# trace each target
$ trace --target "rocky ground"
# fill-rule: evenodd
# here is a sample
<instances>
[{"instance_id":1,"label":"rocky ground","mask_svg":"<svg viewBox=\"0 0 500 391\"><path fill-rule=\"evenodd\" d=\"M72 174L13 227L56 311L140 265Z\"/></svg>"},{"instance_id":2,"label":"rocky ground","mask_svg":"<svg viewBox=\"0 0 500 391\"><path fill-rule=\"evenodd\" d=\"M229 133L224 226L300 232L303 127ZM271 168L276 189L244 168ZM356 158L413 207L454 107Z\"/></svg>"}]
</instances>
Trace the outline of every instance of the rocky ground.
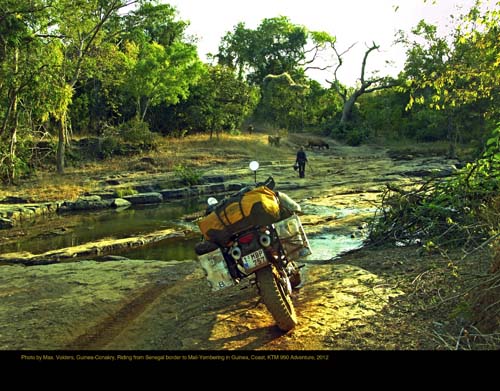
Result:
<instances>
[{"instance_id":1,"label":"rocky ground","mask_svg":"<svg viewBox=\"0 0 500 391\"><path fill-rule=\"evenodd\" d=\"M31 263L9 262L0 267L0 349L5 350L85 350L280 350L435 349L448 347L447 308L436 307L431 315L421 300L430 277L437 281L437 271L448 266L439 254L424 254L419 247L366 248L332 258L329 246L334 236L341 235L359 239L365 235L369 218L380 201L381 192L387 182L406 183L434 174L445 175L452 171L454 162L435 157L407 157L403 160L390 159L385 149L372 146L350 147L330 143L332 148L307 152L311 163L305 180L299 180L292 168L297 138L280 147L290 151L290 160L263 162L259 177L274 176L278 186L300 202L304 210L302 220L315 254L303 262L304 283L293 296L299 320L298 327L286 334L279 331L251 283L214 293L210 292L202 271L196 260L172 262L114 259L95 261L91 252L73 261L70 256L62 262ZM246 162L235 160L210 170L210 175L247 175ZM444 285L437 297L445 294L447 289ZM22 255L12 258L22 262ZM137 181L137 176L129 178L130 182ZM12 240L3 230L3 237ZM94 247L86 244L87 252Z\"/></svg>"}]
</instances>

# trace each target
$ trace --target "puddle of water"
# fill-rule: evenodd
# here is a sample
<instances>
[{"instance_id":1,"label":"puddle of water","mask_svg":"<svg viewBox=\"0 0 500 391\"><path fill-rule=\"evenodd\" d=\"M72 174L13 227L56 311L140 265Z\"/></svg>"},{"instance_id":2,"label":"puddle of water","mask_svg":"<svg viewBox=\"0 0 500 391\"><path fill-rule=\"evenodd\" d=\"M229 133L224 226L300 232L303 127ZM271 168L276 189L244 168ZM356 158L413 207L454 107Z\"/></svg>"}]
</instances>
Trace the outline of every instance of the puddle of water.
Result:
<instances>
[{"instance_id":1,"label":"puddle of water","mask_svg":"<svg viewBox=\"0 0 500 391\"><path fill-rule=\"evenodd\" d=\"M194 250L195 246L200 240L200 238L190 238L192 239L176 240L175 242L157 243L144 247L126 251L122 254L115 254L117 255L121 255L130 259L172 261L194 260L198 259Z\"/></svg>"},{"instance_id":2,"label":"puddle of water","mask_svg":"<svg viewBox=\"0 0 500 391\"><path fill-rule=\"evenodd\" d=\"M373 214L376 210L376 208L340 208L328 206L321 205L305 204L302 209L305 214L310 214L324 216L334 216L338 219L344 218L348 216L354 215L358 215Z\"/></svg>"},{"instance_id":3,"label":"puddle of water","mask_svg":"<svg viewBox=\"0 0 500 391\"><path fill-rule=\"evenodd\" d=\"M149 233L157 230L185 226L180 220L181 216L201 210L205 207L205 199L192 199L179 202L173 202L150 206L145 206L130 208L121 211L111 210L81 214L67 214L54 216L53 219L62 219L69 228L65 230L54 230L33 238L28 235L26 239L19 240L14 243L7 243L0 246L0 253L5 253L26 251L37 254L59 248L71 247L109 237L118 238L116 239ZM25 226L26 233L30 233L30 226Z\"/></svg>"},{"instance_id":4,"label":"puddle of water","mask_svg":"<svg viewBox=\"0 0 500 391\"><path fill-rule=\"evenodd\" d=\"M313 260L318 261L320 260L325 261L330 260L345 252L362 247L364 238L360 237L353 238L349 235L334 235L330 237L321 237L309 238L312 251L311 255L304 259L304 261Z\"/></svg>"}]
</instances>

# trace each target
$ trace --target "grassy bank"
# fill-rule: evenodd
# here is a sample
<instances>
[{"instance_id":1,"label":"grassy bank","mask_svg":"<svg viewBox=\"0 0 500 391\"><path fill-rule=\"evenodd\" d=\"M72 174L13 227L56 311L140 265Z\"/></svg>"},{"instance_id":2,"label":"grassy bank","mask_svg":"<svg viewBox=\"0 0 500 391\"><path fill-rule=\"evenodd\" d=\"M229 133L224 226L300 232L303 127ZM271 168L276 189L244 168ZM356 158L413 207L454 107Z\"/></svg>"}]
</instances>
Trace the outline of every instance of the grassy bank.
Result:
<instances>
[{"instance_id":1,"label":"grassy bank","mask_svg":"<svg viewBox=\"0 0 500 391\"><path fill-rule=\"evenodd\" d=\"M86 162L77 166L67 167L64 174L60 175L55 172L55 167L45 171L39 170L30 178L21 180L15 185L7 186L0 190L0 199L9 196L24 197L29 199L50 201L63 200L73 200L87 192L98 190L100 180L108 177L134 175L152 175L171 174L174 178L178 171L178 167L185 167L201 171L206 168L230 166L233 162L249 162L253 160L264 161L294 158L289 148L269 146L266 134L242 135L225 135L212 139L207 135L195 135L182 138L160 138L156 150L148 153L130 156L117 156L103 160Z\"/></svg>"}]
</instances>

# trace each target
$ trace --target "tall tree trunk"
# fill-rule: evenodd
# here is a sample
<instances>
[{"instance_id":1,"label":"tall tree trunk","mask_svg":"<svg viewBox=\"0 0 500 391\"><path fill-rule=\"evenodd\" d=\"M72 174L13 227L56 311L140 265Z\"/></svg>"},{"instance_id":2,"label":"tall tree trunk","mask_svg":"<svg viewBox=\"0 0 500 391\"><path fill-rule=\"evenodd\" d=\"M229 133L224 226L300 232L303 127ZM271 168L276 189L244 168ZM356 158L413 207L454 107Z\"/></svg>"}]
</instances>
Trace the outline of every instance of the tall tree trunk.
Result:
<instances>
[{"instance_id":1,"label":"tall tree trunk","mask_svg":"<svg viewBox=\"0 0 500 391\"><path fill-rule=\"evenodd\" d=\"M373 42L372 46L368 47L363 59L361 69L360 86L348 97L348 90L338 81L337 72L343 64L342 55L352 48L353 46L341 55L333 45L333 48L337 56L338 64L334 73L334 81L329 82L341 97L344 103L342 116L339 124L343 126L350 121L355 102L361 95L380 90L391 88L397 85L397 81L391 78L372 78L366 79L365 75L367 60L370 53L375 50L379 50L379 46Z\"/></svg>"},{"instance_id":2,"label":"tall tree trunk","mask_svg":"<svg viewBox=\"0 0 500 391\"><path fill-rule=\"evenodd\" d=\"M65 164L65 154L66 140L65 121L63 117L57 121L58 131L58 143L57 147L56 158L57 172L60 174L64 174Z\"/></svg>"},{"instance_id":3,"label":"tall tree trunk","mask_svg":"<svg viewBox=\"0 0 500 391\"><path fill-rule=\"evenodd\" d=\"M141 108L141 99L142 98L138 97L136 99L136 109L135 118L140 121L142 109Z\"/></svg>"},{"instance_id":4,"label":"tall tree trunk","mask_svg":"<svg viewBox=\"0 0 500 391\"><path fill-rule=\"evenodd\" d=\"M14 183L15 175L16 152L17 136L18 120L19 116L18 111L18 90L13 88L12 93L10 98L11 100L10 104L12 109L10 113L13 117L13 121L11 129L11 135L9 151L8 174L8 179L10 183ZM18 71L18 67L19 49L16 47L14 57L14 72L17 76Z\"/></svg>"},{"instance_id":5,"label":"tall tree trunk","mask_svg":"<svg viewBox=\"0 0 500 391\"><path fill-rule=\"evenodd\" d=\"M353 94L345 103L343 107L342 117L341 118L340 125L344 125L349 122L351 118L354 105L358 97L358 95L357 94Z\"/></svg>"},{"instance_id":6,"label":"tall tree trunk","mask_svg":"<svg viewBox=\"0 0 500 391\"><path fill-rule=\"evenodd\" d=\"M17 94L12 98L14 99L12 112L14 118L11 130L11 136L9 152L9 162L8 175L8 179L10 183L14 183L16 175L16 169L15 165L16 157L17 132L18 126L18 122L19 114L17 109L18 101Z\"/></svg>"},{"instance_id":7,"label":"tall tree trunk","mask_svg":"<svg viewBox=\"0 0 500 391\"><path fill-rule=\"evenodd\" d=\"M4 117L2 125L0 128L0 136L4 133L8 126L8 123L13 107L15 101L12 98L13 94L15 94L15 92L10 90L8 94L9 98L9 104L4 115Z\"/></svg>"},{"instance_id":8,"label":"tall tree trunk","mask_svg":"<svg viewBox=\"0 0 500 391\"><path fill-rule=\"evenodd\" d=\"M457 158L456 150L457 138L457 132L453 124L452 119L452 115L450 114L447 119L447 137L449 142L448 153L448 158L455 159Z\"/></svg>"},{"instance_id":9,"label":"tall tree trunk","mask_svg":"<svg viewBox=\"0 0 500 391\"><path fill-rule=\"evenodd\" d=\"M147 111L149 107L150 100L146 98L146 100L144 104L144 109L141 116L141 121L144 122L145 117L147 113Z\"/></svg>"}]
</instances>

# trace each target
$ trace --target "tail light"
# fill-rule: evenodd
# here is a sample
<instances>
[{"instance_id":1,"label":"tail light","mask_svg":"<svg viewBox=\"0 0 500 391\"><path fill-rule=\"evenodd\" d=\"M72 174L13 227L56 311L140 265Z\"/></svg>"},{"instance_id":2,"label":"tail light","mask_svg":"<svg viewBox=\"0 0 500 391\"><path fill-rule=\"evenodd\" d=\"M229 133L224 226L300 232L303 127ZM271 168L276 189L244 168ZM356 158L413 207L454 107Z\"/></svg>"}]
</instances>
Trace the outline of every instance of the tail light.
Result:
<instances>
[{"instance_id":1,"label":"tail light","mask_svg":"<svg viewBox=\"0 0 500 391\"><path fill-rule=\"evenodd\" d=\"M238 241L243 244L246 244L251 243L254 238L254 234L253 233L249 233L245 235L238 238Z\"/></svg>"}]
</instances>

